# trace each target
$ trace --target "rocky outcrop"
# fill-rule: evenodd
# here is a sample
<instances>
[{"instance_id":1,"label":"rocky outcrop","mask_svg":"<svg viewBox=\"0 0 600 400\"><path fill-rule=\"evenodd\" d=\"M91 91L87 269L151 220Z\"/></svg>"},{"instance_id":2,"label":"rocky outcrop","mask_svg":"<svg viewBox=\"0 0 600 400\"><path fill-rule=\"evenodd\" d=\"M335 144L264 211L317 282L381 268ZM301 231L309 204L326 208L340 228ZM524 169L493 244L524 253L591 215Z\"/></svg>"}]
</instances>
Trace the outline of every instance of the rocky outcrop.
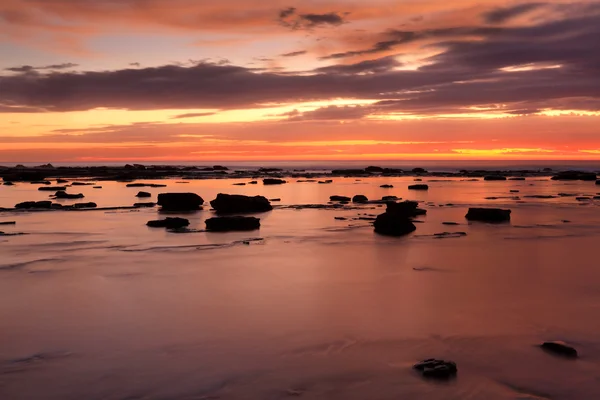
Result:
<instances>
[{"instance_id":1,"label":"rocky outcrop","mask_svg":"<svg viewBox=\"0 0 600 400\"><path fill-rule=\"evenodd\" d=\"M570 358L578 358L578 353L576 349L572 347L561 341L551 341L545 342L539 346L546 351L550 352L554 354Z\"/></svg>"},{"instance_id":2,"label":"rocky outcrop","mask_svg":"<svg viewBox=\"0 0 600 400\"><path fill-rule=\"evenodd\" d=\"M352 198L352 202L354 203L363 204L368 203L369 200L368 199L365 195L356 195Z\"/></svg>"},{"instance_id":3,"label":"rocky outcrop","mask_svg":"<svg viewBox=\"0 0 600 400\"><path fill-rule=\"evenodd\" d=\"M170 219L169 217L162 220L158 220L148 221L146 225L150 227L157 228L178 229L183 228L189 225L189 220L182 218L175 217Z\"/></svg>"},{"instance_id":4,"label":"rocky outcrop","mask_svg":"<svg viewBox=\"0 0 600 400\"><path fill-rule=\"evenodd\" d=\"M374 223L374 229L376 233L388 236L401 236L409 234L417 229L411 220L404 216L399 214L392 214L387 212L377 216L377 217Z\"/></svg>"},{"instance_id":5,"label":"rocky outcrop","mask_svg":"<svg viewBox=\"0 0 600 400\"><path fill-rule=\"evenodd\" d=\"M381 185L380 188L393 188L394 186L390 184L383 184L385 185Z\"/></svg>"},{"instance_id":6,"label":"rocky outcrop","mask_svg":"<svg viewBox=\"0 0 600 400\"><path fill-rule=\"evenodd\" d=\"M163 193L158 195L158 199L157 204L161 206L163 211L193 211L201 209L204 201L200 196L194 193Z\"/></svg>"},{"instance_id":7,"label":"rocky outcrop","mask_svg":"<svg viewBox=\"0 0 600 400\"><path fill-rule=\"evenodd\" d=\"M138 208L148 208L155 207L156 205L156 203L152 202L142 202L140 203L134 203L133 207Z\"/></svg>"},{"instance_id":8,"label":"rocky outcrop","mask_svg":"<svg viewBox=\"0 0 600 400\"><path fill-rule=\"evenodd\" d=\"M409 185L408 188L410 190L428 191L429 187L427 184L415 184L413 185Z\"/></svg>"},{"instance_id":9,"label":"rocky outcrop","mask_svg":"<svg viewBox=\"0 0 600 400\"><path fill-rule=\"evenodd\" d=\"M424 174L428 172L426 169L422 168L414 168L413 170L412 168L412 173L419 174Z\"/></svg>"},{"instance_id":10,"label":"rocky outcrop","mask_svg":"<svg viewBox=\"0 0 600 400\"><path fill-rule=\"evenodd\" d=\"M332 195L334 196L330 196L330 201L341 202L350 202L351 200L351 198L346 196Z\"/></svg>"},{"instance_id":11,"label":"rocky outcrop","mask_svg":"<svg viewBox=\"0 0 600 400\"><path fill-rule=\"evenodd\" d=\"M63 186L42 186L38 188L38 191L55 191L53 192L59 191L63 191L67 190L67 187Z\"/></svg>"},{"instance_id":12,"label":"rocky outcrop","mask_svg":"<svg viewBox=\"0 0 600 400\"><path fill-rule=\"evenodd\" d=\"M465 217L467 219L471 221L477 221L497 223L502 222L506 222L510 221L511 214L511 210L494 208L469 208L469 210Z\"/></svg>"},{"instance_id":13,"label":"rocky outcrop","mask_svg":"<svg viewBox=\"0 0 600 400\"><path fill-rule=\"evenodd\" d=\"M266 178L264 179L263 180L263 185L278 185L288 183L285 180L276 178Z\"/></svg>"},{"instance_id":14,"label":"rocky outcrop","mask_svg":"<svg viewBox=\"0 0 600 400\"><path fill-rule=\"evenodd\" d=\"M245 231L256 230L260 228L260 219L255 217L235 216L230 217L214 217L206 220L206 230L214 232Z\"/></svg>"},{"instance_id":15,"label":"rocky outcrop","mask_svg":"<svg viewBox=\"0 0 600 400\"><path fill-rule=\"evenodd\" d=\"M146 198L151 197L151 193L143 191L141 191L136 194L136 197L141 198Z\"/></svg>"},{"instance_id":16,"label":"rocky outcrop","mask_svg":"<svg viewBox=\"0 0 600 400\"><path fill-rule=\"evenodd\" d=\"M498 175L488 175L484 177L485 182L486 181L505 181L507 180L506 176Z\"/></svg>"},{"instance_id":17,"label":"rocky outcrop","mask_svg":"<svg viewBox=\"0 0 600 400\"><path fill-rule=\"evenodd\" d=\"M57 191L54 196L58 199L78 199L86 197L81 193L75 194L71 194L67 193L64 191Z\"/></svg>"},{"instance_id":18,"label":"rocky outcrop","mask_svg":"<svg viewBox=\"0 0 600 400\"><path fill-rule=\"evenodd\" d=\"M97 204L93 202L88 202L86 203L77 203L72 205L72 208L80 209L83 208L97 208Z\"/></svg>"},{"instance_id":19,"label":"rocky outcrop","mask_svg":"<svg viewBox=\"0 0 600 400\"><path fill-rule=\"evenodd\" d=\"M70 184L73 186L91 186L95 185L95 183L89 182L85 182L75 181Z\"/></svg>"},{"instance_id":20,"label":"rocky outcrop","mask_svg":"<svg viewBox=\"0 0 600 400\"><path fill-rule=\"evenodd\" d=\"M17 209L50 209L52 205L52 201L26 201L28 202L24 202L16 204L15 207Z\"/></svg>"},{"instance_id":21,"label":"rocky outcrop","mask_svg":"<svg viewBox=\"0 0 600 400\"><path fill-rule=\"evenodd\" d=\"M572 180L593 181L597 181L597 175L591 172L571 171L563 171L565 172L560 172L551 178L553 180Z\"/></svg>"},{"instance_id":22,"label":"rocky outcrop","mask_svg":"<svg viewBox=\"0 0 600 400\"><path fill-rule=\"evenodd\" d=\"M435 359L427 359L418 363L413 366L414 369L420 371L423 377L427 378L442 379L448 379L456 376L457 372L457 366L455 362Z\"/></svg>"},{"instance_id":23,"label":"rocky outcrop","mask_svg":"<svg viewBox=\"0 0 600 400\"><path fill-rule=\"evenodd\" d=\"M272 207L268 199L263 196L256 196L234 195L225 194L219 193L216 198L210 202L211 206L219 213L223 214L242 213L251 213L264 212L272 210Z\"/></svg>"},{"instance_id":24,"label":"rocky outcrop","mask_svg":"<svg viewBox=\"0 0 600 400\"><path fill-rule=\"evenodd\" d=\"M427 210L418 208L418 203L415 201L405 201L396 203L394 202L388 202L386 212L392 214L401 216L405 218L413 218L427 213Z\"/></svg>"}]
</instances>

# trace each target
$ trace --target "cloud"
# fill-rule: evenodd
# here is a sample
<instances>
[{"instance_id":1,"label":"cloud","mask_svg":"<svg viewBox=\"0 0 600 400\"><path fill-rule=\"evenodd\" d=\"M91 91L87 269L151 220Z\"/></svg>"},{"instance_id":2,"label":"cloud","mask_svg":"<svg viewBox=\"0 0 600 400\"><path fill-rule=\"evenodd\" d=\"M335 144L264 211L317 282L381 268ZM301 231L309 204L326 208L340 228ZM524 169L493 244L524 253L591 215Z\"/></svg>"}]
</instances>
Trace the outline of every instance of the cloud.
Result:
<instances>
[{"instance_id":1,"label":"cloud","mask_svg":"<svg viewBox=\"0 0 600 400\"><path fill-rule=\"evenodd\" d=\"M170 118L173 119L180 119L191 118L209 116L217 114L214 112L202 112L200 113L188 113L177 115Z\"/></svg>"},{"instance_id":2,"label":"cloud","mask_svg":"<svg viewBox=\"0 0 600 400\"><path fill-rule=\"evenodd\" d=\"M321 73L345 75L348 74L382 73L390 71L397 67L402 66L402 63L397 60L394 56L379 58L381 59L367 60L352 64L341 64L318 68L314 71Z\"/></svg>"},{"instance_id":3,"label":"cloud","mask_svg":"<svg viewBox=\"0 0 600 400\"><path fill-rule=\"evenodd\" d=\"M335 120L335 121L360 119L366 116L373 110L368 107L364 106L347 105L349 106L328 106L319 108L311 111L301 112L295 110L288 114L288 119L291 121L326 120Z\"/></svg>"},{"instance_id":4,"label":"cloud","mask_svg":"<svg viewBox=\"0 0 600 400\"><path fill-rule=\"evenodd\" d=\"M286 53L279 55L282 57L293 57L300 56L308 53L306 52L308 51L296 51L294 52Z\"/></svg>"},{"instance_id":5,"label":"cloud","mask_svg":"<svg viewBox=\"0 0 600 400\"><path fill-rule=\"evenodd\" d=\"M503 8L498 8L488 12L484 14L484 18L487 23L494 24L501 24L509 21L514 18L530 12L539 8L547 6L547 3L525 3L514 6Z\"/></svg>"},{"instance_id":6,"label":"cloud","mask_svg":"<svg viewBox=\"0 0 600 400\"><path fill-rule=\"evenodd\" d=\"M25 65L16 67L5 68L5 70L12 72L23 73L30 73L35 71L44 70L56 70L71 69L80 65L72 63L63 63L61 64L55 64L51 65L34 67L29 65Z\"/></svg>"},{"instance_id":7,"label":"cloud","mask_svg":"<svg viewBox=\"0 0 600 400\"><path fill-rule=\"evenodd\" d=\"M320 14L318 13L314 13L298 14L296 8L290 7L279 12L279 23L283 26L295 30L308 30L319 27L330 26L339 26L346 22L344 18L345 12L343 16L336 12L329 12Z\"/></svg>"}]
</instances>

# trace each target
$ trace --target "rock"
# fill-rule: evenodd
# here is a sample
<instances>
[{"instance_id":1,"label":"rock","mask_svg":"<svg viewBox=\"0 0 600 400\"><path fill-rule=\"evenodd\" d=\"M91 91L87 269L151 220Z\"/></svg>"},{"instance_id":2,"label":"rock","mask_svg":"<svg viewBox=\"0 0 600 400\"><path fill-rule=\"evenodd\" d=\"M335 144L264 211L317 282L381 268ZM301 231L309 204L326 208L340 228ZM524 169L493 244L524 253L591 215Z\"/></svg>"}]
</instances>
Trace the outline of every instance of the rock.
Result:
<instances>
[{"instance_id":1,"label":"rock","mask_svg":"<svg viewBox=\"0 0 600 400\"><path fill-rule=\"evenodd\" d=\"M42 186L38 188L38 191L64 191L68 189L64 186Z\"/></svg>"},{"instance_id":2,"label":"rock","mask_svg":"<svg viewBox=\"0 0 600 400\"><path fill-rule=\"evenodd\" d=\"M590 172L572 171L564 171L558 173L551 178L553 180L573 180L592 181L596 181L597 177L595 173Z\"/></svg>"},{"instance_id":3,"label":"rock","mask_svg":"<svg viewBox=\"0 0 600 400\"><path fill-rule=\"evenodd\" d=\"M469 208L469 210L465 217L467 219L472 221L493 222L505 222L510 221L511 210L492 208Z\"/></svg>"},{"instance_id":4,"label":"rock","mask_svg":"<svg viewBox=\"0 0 600 400\"><path fill-rule=\"evenodd\" d=\"M16 225L16 221L0 221L0 225Z\"/></svg>"},{"instance_id":5,"label":"rock","mask_svg":"<svg viewBox=\"0 0 600 400\"><path fill-rule=\"evenodd\" d=\"M58 199L77 199L86 197L81 193L77 194L69 194L64 191L58 191L55 193L55 197Z\"/></svg>"},{"instance_id":6,"label":"rock","mask_svg":"<svg viewBox=\"0 0 600 400\"><path fill-rule=\"evenodd\" d=\"M162 220L155 220L147 222L147 226L151 227L173 229L179 229L185 227L189 225L189 220L182 218L177 217L171 218L169 217Z\"/></svg>"},{"instance_id":7,"label":"rock","mask_svg":"<svg viewBox=\"0 0 600 400\"><path fill-rule=\"evenodd\" d=\"M380 188L393 188L394 186L390 184L383 184L385 185L381 185Z\"/></svg>"},{"instance_id":8,"label":"rock","mask_svg":"<svg viewBox=\"0 0 600 400\"><path fill-rule=\"evenodd\" d=\"M521 191L517 190L510 190L510 193L518 193Z\"/></svg>"},{"instance_id":9,"label":"rock","mask_svg":"<svg viewBox=\"0 0 600 400\"><path fill-rule=\"evenodd\" d=\"M245 183L235 183L231 185L240 186L244 186L247 184Z\"/></svg>"},{"instance_id":10,"label":"rock","mask_svg":"<svg viewBox=\"0 0 600 400\"><path fill-rule=\"evenodd\" d=\"M205 220L207 230L215 232L242 231L248 231L260 229L260 219L255 217L235 216L229 217L215 217Z\"/></svg>"},{"instance_id":11,"label":"rock","mask_svg":"<svg viewBox=\"0 0 600 400\"><path fill-rule=\"evenodd\" d=\"M262 167L258 169L258 171L263 173L278 172L282 172L283 170L279 168L266 167Z\"/></svg>"},{"instance_id":12,"label":"rock","mask_svg":"<svg viewBox=\"0 0 600 400\"><path fill-rule=\"evenodd\" d=\"M281 179L275 178L267 178L263 179L263 185L278 185L287 183L286 181Z\"/></svg>"},{"instance_id":13,"label":"rock","mask_svg":"<svg viewBox=\"0 0 600 400\"><path fill-rule=\"evenodd\" d=\"M83 182L76 181L71 183L72 186L90 186L95 185L95 183Z\"/></svg>"},{"instance_id":14,"label":"rock","mask_svg":"<svg viewBox=\"0 0 600 400\"><path fill-rule=\"evenodd\" d=\"M429 188L427 184L417 184L413 185L409 185L408 188L410 190L416 190L427 191Z\"/></svg>"},{"instance_id":15,"label":"rock","mask_svg":"<svg viewBox=\"0 0 600 400\"><path fill-rule=\"evenodd\" d=\"M72 205L73 208L78 208L76 209L83 208L96 208L97 206L97 204L93 202L89 202L87 203L77 203Z\"/></svg>"},{"instance_id":16,"label":"rock","mask_svg":"<svg viewBox=\"0 0 600 400\"><path fill-rule=\"evenodd\" d=\"M367 197L364 195L356 195L352 198L352 202L354 203L358 203L363 204L368 202L369 201Z\"/></svg>"},{"instance_id":17,"label":"rock","mask_svg":"<svg viewBox=\"0 0 600 400\"><path fill-rule=\"evenodd\" d=\"M333 180L326 180L322 181L318 181L319 184L329 184L333 182ZM309 182L309 180L305 181L308 182Z\"/></svg>"},{"instance_id":18,"label":"rock","mask_svg":"<svg viewBox=\"0 0 600 400\"><path fill-rule=\"evenodd\" d=\"M268 199L263 196L256 196L232 195L219 193L216 198L210 202L211 206L219 213L229 214L232 213L247 213L264 212L272 210L272 207Z\"/></svg>"},{"instance_id":19,"label":"rock","mask_svg":"<svg viewBox=\"0 0 600 400\"><path fill-rule=\"evenodd\" d=\"M375 166L370 166L366 168L365 167L365 172L372 173L383 173L384 171L385 170L381 167Z\"/></svg>"},{"instance_id":20,"label":"rock","mask_svg":"<svg viewBox=\"0 0 600 400\"><path fill-rule=\"evenodd\" d=\"M377 217L374 223L375 232L382 235L393 236L401 236L409 234L416 230L416 226L405 216L398 214L392 214L387 212L377 216Z\"/></svg>"},{"instance_id":21,"label":"rock","mask_svg":"<svg viewBox=\"0 0 600 400\"><path fill-rule=\"evenodd\" d=\"M422 174L427 173L427 170L426 170L422 168L415 168L411 170L413 171L412 172L416 174Z\"/></svg>"},{"instance_id":22,"label":"rock","mask_svg":"<svg viewBox=\"0 0 600 400\"><path fill-rule=\"evenodd\" d=\"M133 206L137 208L148 208L155 207L156 205L156 203L152 202L144 202L140 203L134 203L134 205Z\"/></svg>"},{"instance_id":23,"label":"rock","mask_svg":"<svg viewBox=\"0 0 600 400\"><path fill-rule=\"evenodd\" d=\"M3 185L8 186L13 186L14 184L14 183L10 181L7 181L3 182Z\"/></svg>"},{"instance_id":24,"label":"rock","mask_svg":"<svg viewBox=\"0 0 600 400\"><path fill-rule=\"evenodd\" d=\"M334 217L335 220L340 220L344 221L348 219L345 217Z\"/></svg>"},{"instance_id":25,"label":"rock","mask_svg":"<svg viewBox=\"0 0 600 400\"><path fill-rule=\"evenodd\" d=\"M269 199L270 202L279 202L282 200L279 198L272 198L274 199Z\"/></svg>"},{"instance_id":26,"label":"rock","mask_svg":"<svg viewBox=\"0 0 600 400\"><path fill-rule=\"evenodd\" d=\"M159 184L141 183L130 183L125 186L127 187L131 187L135 188L144 187L149 187L154 188L165 187L168 185L164 184Z\"/></svg>"},{"instance_id":27,"label":"rock","mask_svg":"<svg viewBox=\"0 0 600 400\"><path fill-rule=\"evenodd\" d=\"M418 203L414 201L406 201L397 203L391 202L387 203L386 213L397 215L406 218L413 218L417 216L426 214L426 210L418 208Z\"/></svg>"},{"instance_id":28,"label":"rock","mask_svg":"<svg viewBox=\"0 0 600 400\"><path fill-rule=\"evenodd\" d=\"M578 201L587 201L592 199L589 197L583 196L578 197L574 198Z\"/></svg>"},{"instance_id":29,"label":"rock","mask_svg":"<svg viewBox=\"0 0 600 400\"><path fill-rule=\"evenodd\" d=\"M454 226L460 225L459 223L453 222L442 222L443 225Z\"/></svg>"},{"instance_id":30,"label":"rock","mask_svg":"<svg viewBox=\"0 0 600 400\"><path fill-rule=\"evenodd\" d=\"M551 195L527 195L522 197L527 198L545 199L550 199L557 198L557 196Z\"/></svg>"},{"instance_id":31,"label":"rock","mask_svg":"<svg viewBox=\"0 0 600 400\"><path fill-rule=\"evenodd\" d=\"M384 201L394 201L399 200L401 199L396 196L390 195L392 196L383 196L381 200Z\"/></svg>"},{"instance_id":32,"label":"rock","mask_svg":"<svg viewBox=\"0 0 600 400\"><path fill-rule=\"evenodd\" d=\"M69 183L69 181L64 179L57 179L56 182L58 184L62 184Z\"/></svg>"},{"instance_id":33,"label":"rock","mask_svg":"<svg viewBox=\"0 0 600 400\"><path fill-rule=\"evenodd\" d=\"M193 211L201 209L204 201L200 196L194 193L163 193L158 195L158 199L157 204L161 206L163 211Z\"/></svg>"},{"instance_id":34,"label":"rock","mask_svg":"<svg viewBox=\"0 0 600 400\"><path fill-rule=\"evenodd\" d=\"M427 378L442 379L448 379L454 377L457 373L457 367L455 362L449 361L440 360L434 359L428 359L420 362L414 365L413 368L421 372L423 376Z\"/></svg>"},{"instance_id":35,"label":"rock","mask_svg":"<svg viewBox=\"0 0 600 400\"><path fill-rule=\"evenodd\" d=\"M248 182L248 184L256 184L259 182L255 181L252 181Z\"/></svg>"},{"instance_id":36,"label":"rock","mask_svg":"<svg viewBox=\"0 0 600 400\"><path fill-rule=\"evenodd\" d=\"M600 180L596 180L596 185L600 185Z\"/></svg>"},{"instance_id":37,"label":"rock","mask_svg":"<svg viewBox=\"0 0 600 400\"><path fill-rule=\"evenodd\" d=\"M227 167L219 165L215 165L211 168L215 171L225 171L230 170Z\"/></svg>"},{"instance_id":38,"label":"rock","mask_svg":"<svg viewBox=\"0 0 600 400\"><path fill-rule=\"evenodd\" d=\"M331 196L330 197L330 201L341 202L350 202L351 200L351 198L350 197L335 195Z\"/></svg>"},{"instance_id":39,"label":"rock","mask_svg":"<svg viewBox=\"0 0 600 400\"><path fill-rule=\"evenodd\" d=\"M455 238L467 236L467 233L465 232L443 232L441 233L435 233L433 236L438 239L449 238Z\"/></svg>"},{"instance_id":40,"label":"rock","mask_svg":"<svg viewBox=\"0 0 600 400\"><path fill-rule=\"evenodd\" d=\"M508 179L504 176L498 175L488 175L484 177L485 182L486 181L505 181Z\"/></svg>"},{"instance_id":41,"label":"rock","mask_svg":"<svg viewBox=\"0 0 600 400\"><path fill-rule=\"evenodd\" d=\"M17 209L50 209L52 205L52 201L26 201L28 202L24 202L16 204L15 207Z\"/></svg>"},{"instance_id":42,"label":"rock","mask_svg":"<svg viewBox=\"0 0 600 400\"><path fill-rule=\"evenodd\" d=\"M102 186L93 186L93 189L102 189Z\"/></svg>"},{"instance_id":43,"label":"rock","mask_svg":"<svg viewBox=\"0 0 600 400\"><path fill-rule=\"evenodd\" d=\"M144 198L151 197L151 193L143 191L141 191L136 194L136 197L140 198Z\"/></svg>"},{"instance_id":44,"label":"rock","mask_svg":"<svg viewBox=\"0 0 600 400\"><path fill-rule=\"evenodd\" d=\"M576 349L572 347L561 341L548 341L550 342L545 342L540 345L541 348L549 352L562 356L570 358L578 358L578 353Z\"/></svg>"}]
</instances>

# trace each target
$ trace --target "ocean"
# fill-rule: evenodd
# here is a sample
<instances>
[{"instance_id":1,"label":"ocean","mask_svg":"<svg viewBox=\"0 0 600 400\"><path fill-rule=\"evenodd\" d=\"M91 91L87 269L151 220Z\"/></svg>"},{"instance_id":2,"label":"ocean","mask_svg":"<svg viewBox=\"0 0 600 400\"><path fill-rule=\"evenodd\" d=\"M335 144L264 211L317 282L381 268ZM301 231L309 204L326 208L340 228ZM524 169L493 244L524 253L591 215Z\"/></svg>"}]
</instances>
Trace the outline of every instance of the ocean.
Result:
<instances>
[{"instance_id":1,"label":"ocean","mask_svg":"<svg viewBox=\"0 0 600 400\"><path fill-rule=\"evenodd\" d=\"M217 179L144 181L168 185L164 188L128 188L121 182L96 182L102 189L79 185L68 189L103 207L131 206L139 189L150 192L152 201L162 192L195 192L208 202L221 192L281 198L273 211L257 214L262 223L259 231L222 233L204 232L204 220L215 215L208 205L196 213L164 214L155 208L128 210L1 212L0 222L15 221L16 225L0 225L5 234L25 234L0 237L0 399L26 400L309 399L600 399L600 272L595 251L600 239L600 200L593 200L600 188L592 182L528 178L524 181L473 181L423 177L429 191L411 191L412 177L378 177L370 178L335 178L331 184L289 182L278 186L233 186L248 180ZM330 195L354 196L358 193L375 200L390 195L418 201L428 214L418 218L415 233L399 238L375 235L371 219L386 209L377 203L337 209L299 209L288 206L328 203ZM433 357L457 362L457 378L441 382L424 379L411 368L416 361ZM20 201L48 199L48 192L38 192L36 184L18 183L14 186L0 186L0 207L12 207ZM498 207L513 210L510 224L470 223L464 218L469 207ZM146 222L166 215L189 218L191 232L177 233L146 227ZM540 350L539 343L561 339L578 349L579 359L565 359ZM383 166L463 169L481 164L463 163L372 163ZM557 168L567 164L485 164L486 169ZM284 164L288 167L311 169L332 168L332 164ZM568 168L598 169L598 163L576 163ZM434 234L465 232L466 236L440 238ZM336 169L357 166L336 163ZM77 200L57 200L68 205Z\"/></svg>"}]
</instances>

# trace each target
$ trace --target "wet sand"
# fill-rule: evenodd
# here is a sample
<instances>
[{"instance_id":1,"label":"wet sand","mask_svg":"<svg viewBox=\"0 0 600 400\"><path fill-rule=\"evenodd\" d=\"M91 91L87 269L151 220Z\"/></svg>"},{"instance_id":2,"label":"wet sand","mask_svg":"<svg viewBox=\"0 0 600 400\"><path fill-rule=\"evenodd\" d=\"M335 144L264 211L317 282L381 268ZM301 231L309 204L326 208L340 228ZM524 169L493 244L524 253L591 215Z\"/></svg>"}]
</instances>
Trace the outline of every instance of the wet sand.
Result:
<instances>
[{"instance_id":1,"label":"wet sand","mask_svg":"<svg viewBox=\"0 0 600 400\"><path fill-rule=\"evenodd\" d=\"M362 178L340 178L327 185L294 182L279 186L232 186L237 180L207 180L178 184L176 179L147 182L168 184L167 188L146 188L154 202L159 192L192 191L211 201L219 192L282 198L274 211L256 215L261 218L261 231L226 233L175 233L147 228L144 223L157 217L157 209L74 212L0 212L0 221L16 221L16 225L0 226L0 231L27 235L0 237L0 399L282 399L298 397L309 399L600 399L600 272L594 255L600 239L600 200L577 201L575 197L535 198L525 197L563 193L592 197L600 188L592 182L559 182L545 178L496 182L422 179L429 191L408 191L413 178ZM326 204L331 195L353 196L358 193L376 199L389 195L420 201L429 214L418 218L417 231L401 239L375 235L370 221L357 218L381 214L385 208L370 204L347 210L291 209L285 206L304 204ZM140 188L125 188L125 183L102 182L103 189L81 186L68 189L103 207L131 206ZM460 372L455 380L440 383L422 379L411 367L416 362L429 356L456 361ZM12 187L0 187L0 207L11 207L22 201L47 199L49 194L26 182ZM511 208L512 223L499 225L466 222L464 215L471 206ZM554 356L535 346L545 340L564 340L576 347L580 355L575 361ZM207 206L202 212L178 215L190 219L190 228L200 230L213 214ZM439 239L433 235L443 232L465 232L468 236ZM69 205L77 200L58 200Z\"/></svg>"}]
</instances>

